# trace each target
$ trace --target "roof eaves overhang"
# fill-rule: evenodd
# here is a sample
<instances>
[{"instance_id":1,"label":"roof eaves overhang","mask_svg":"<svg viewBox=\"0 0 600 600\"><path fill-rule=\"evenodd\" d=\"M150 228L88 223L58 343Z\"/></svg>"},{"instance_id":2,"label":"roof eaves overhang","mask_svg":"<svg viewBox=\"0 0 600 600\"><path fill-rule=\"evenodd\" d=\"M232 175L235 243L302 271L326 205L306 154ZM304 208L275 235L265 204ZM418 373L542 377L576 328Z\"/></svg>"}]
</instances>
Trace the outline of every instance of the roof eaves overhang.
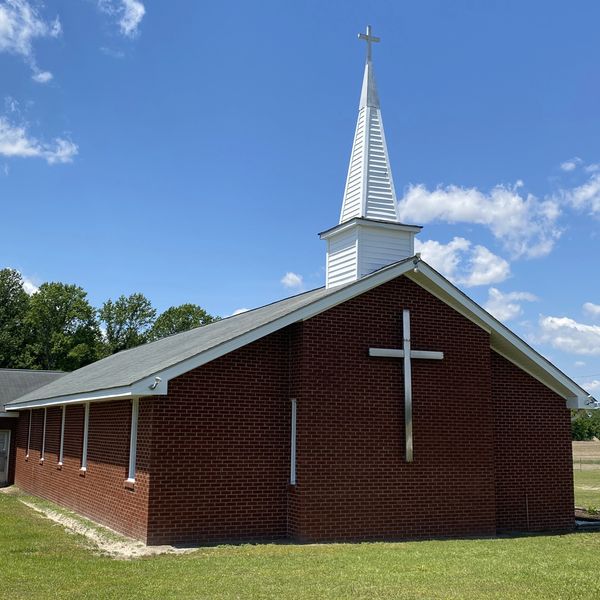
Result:
<instances>
[{"instance_id":1,"label":"roof eaves overhang","mask_svg":"<svg viewBox=\"0 0 600 600\"><path fill-rule=\"evenodd\" d=\"M9 411L15 411L67 404L76 404L146 396L164 395L168 394L168 382L173 379L187 372L210 362L233 351L294 323L308 319L405 273L414 267L415 257L410 257L374 273L349 285L341 286L318 300L209 349L146 377L130 385L117 388L110 388L65 396L13 403L6 407Z\"/></svg>"},{"instance_id":2,"label":"roof eaves overhang","mask_svg":"<svg viewBox=\"0 0 600 600\"><path fill-rule=\"evenodd\" d=\"M490 347L565 399L569 408L588 408L595 402L586 391L426 263L418 257L410 257L383 268L349 285L344 285L315 301L198 354L150 375L130 385L26 402L14 402L4 408L9 412L48 406L93 402L168 394L168 381L294 323L311 318L406 273L409 278L490 334Z\"/></svg>"},{"instance_id":3,"label":"roof eaves overhang","mask_svg":"<svg viewBox=\"0 0 600 600\"><path fill-rule=\"evenodd\" d=\"M596 402L586 391L528 344L441 275L426 263L421 261L416 272L412 271L408 274L409 278L456 310L461 314L485 330L490 334L490 348L526 372L565 399L568 407L573 409L590 408Z\"/></svg>"},{"instance_id":4,"label":"roof eaves overhang","mask_svg":"<svg viewBox=\"0 0 600 600\"><path fill-rule=\"evenodd\" d=\"M131 385L91 391L68 395L52 397L23 402L17 401L5 406L5 410L12 415L17 411L55 406L82 404L88 402L94 402L111 401L132 398L149 395L157 395L160 393L149 389L145 389L137 383Z\"/></svg>"}]
</instances>

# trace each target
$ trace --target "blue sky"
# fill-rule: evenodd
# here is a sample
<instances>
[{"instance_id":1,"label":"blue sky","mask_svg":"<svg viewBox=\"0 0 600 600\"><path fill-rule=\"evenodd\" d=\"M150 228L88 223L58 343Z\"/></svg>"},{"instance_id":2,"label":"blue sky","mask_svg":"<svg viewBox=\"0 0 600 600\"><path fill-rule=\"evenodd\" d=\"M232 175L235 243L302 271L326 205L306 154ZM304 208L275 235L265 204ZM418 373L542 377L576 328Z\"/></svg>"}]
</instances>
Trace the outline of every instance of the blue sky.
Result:
<instances>
[{"instance_id":1,"label":"blue sky","mask_svg":"<svg viewBox=\"0 0 600 600\"><path fill-rule=\"evenodd\" d=\"M325 251L316 234L337 223L356 117L365 50L355 37L369 22L383 41L374 48L375 66L395 184L403 220L424 225L420 248L425 258L578 381L600 393L600 39L597 34L600 4L592 0L538 2L453 0L381 1L226 2L123 0L0 0L0 265L18 268L30 282L61 281L82 285L95 305L124 293L144 292L158 309L192 301L223 316L323 284Z\"/></svg>"}]
</instances>

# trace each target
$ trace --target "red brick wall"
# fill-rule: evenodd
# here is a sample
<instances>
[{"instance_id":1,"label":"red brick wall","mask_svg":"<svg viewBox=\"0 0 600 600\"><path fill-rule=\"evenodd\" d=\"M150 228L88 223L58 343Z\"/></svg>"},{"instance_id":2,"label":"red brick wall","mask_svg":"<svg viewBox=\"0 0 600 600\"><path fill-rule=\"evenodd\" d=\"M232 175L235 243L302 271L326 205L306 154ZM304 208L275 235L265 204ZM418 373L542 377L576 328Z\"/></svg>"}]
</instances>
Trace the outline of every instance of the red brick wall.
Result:
<instances>
[{"instance_id":1,"label":"red brick wall","mask_svg":"<svg viewBox=\"0 0 600 600\"><path fill-rule=\"evenodd\" d=\"M90 410L87 472L83 476L80 471L82 454L84 406L68 406L66 416L63 466L60 470L58 465L61 417L61 408L51 407L47 409L46 439L44 461L40 463L44 409L33 410L29 459L25 459L29 424L29 411L21 414L17 433L16 472L16 484L25 491L54 501L126 534L143 539L146 537L152 403L141 403L139 419L136 483L134 490L125 489L124 482L127 477L131 407L128 401L92 404Z\"/></svg>"},{"instance_id":2,"label":"red brick wall","mask_svg":"<svg viewBox=\"0 0 600 600\"><path fill-rule=\"evenodd\" d=\"M295 492L298 506L294 531L299 537L311 540L473 534L495 533L493 426L490 398L489 335L410 281L403 278L392 281L303 323L300 382L298 388L298 484ZM402 360L368 356L369 347L402 347L402 309L411 310L412 349L444 351L443 361L413 360L414 463L404 461L404 415Z\"/></svg>"},{"instance_id":3,"label":"red brick wall","mask_svg":"<svg viewBox=\"0 0 600 600\"><path fill-rule=\"evenodd\" d=\"M19 419L16 481L22 488L65 505L118 530L153 543L254 539L290 536L307 540L386 538L494 534L497 530L527 528L524 497L527 493L530 530L572 526L573 501L569 420L564 401L489 350L489 335L409 280L401 277L304 322L286 328L170 381L168 396L141 400L136 490L125 490L129 447L130 405L127 401L91 405L88 473L80 477L83 407L68 407L63 470L56 469L60 409L48 409L46 461L39 465L43 411L34 411L30 459L25 461L28 412ZM442 361L413 360L414 431L414 463L404 461L403 377L401 360L369 357L368 347L400 347L402 339L401 314L406 307L411 311L412 348L445 352ZM290 398L298 400L297 487L289 486Z\"/></svg>"},{"instance_id":4,"label":"red brick wall","mask_svg":"<svg viewBox=\"0 0 600 600\"><path fill-rule=\"evenodd\" d=\"M570 415L563 399L496 353L492 352L492 394L494 407L496 496L498 531L568 529L574 526L574 501Z\"/></svg>"},{"instance_id":5,"label":"red brick wall","mask_svg":"<svg viewBox=\"0 0 600 600\"><path fill-rule=\"evenodd\" d=\"M493 424L490 386L489 339L486 333L408 280L396 280L314 318L266 338L169 382L169 397L155 408L154 451L149 518L149 538L154 542L263 537L289 535L312 540L495 533L495 521ZM402 365L399 360L368 357L369 346L398 347L401 343L401 309L411 308L414 349L444 350L444 361L413 361L415 463L404 462ZM290 401L293 396L298 400L298 486L288 487Z\"/></svg>"},{"instance_id":6,"label":"red brick wall","mask_svg":"<svg viewBox=\"0 0 600 600\"><path fill-rule=\"evenodd\" d=\"M8 430L11 432L10 437L9 460L9 464L7 485L14 483L15 460L16 446L16 430L18 421L16 418L6 417L0 417L0 430Z\"/></svg>"},{"instance_id":7,"label":"red brick wall","mask_svg":"<svg viewBox=\"0 0 600 600\"><path fill-rule=\"evenodd\" d=\"M283 537L287 530L287 487L289 471L289 448L288 331L280 331L170 381L168 398L156 401L154 415L153 464L149 514L149 538L152 543Z\"/></svg>"}]
</instances>

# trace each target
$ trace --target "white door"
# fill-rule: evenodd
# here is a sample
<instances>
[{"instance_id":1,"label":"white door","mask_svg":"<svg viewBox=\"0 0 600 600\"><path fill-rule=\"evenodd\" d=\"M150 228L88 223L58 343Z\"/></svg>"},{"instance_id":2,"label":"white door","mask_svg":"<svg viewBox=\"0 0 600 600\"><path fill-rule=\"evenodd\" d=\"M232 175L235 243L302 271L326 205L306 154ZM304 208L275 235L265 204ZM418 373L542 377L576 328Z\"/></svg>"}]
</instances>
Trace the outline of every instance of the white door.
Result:
<instances>
[{"instance_id":1,"label":"white door","mask_svg":"<svg viewBox=\"0 0 600 600\"><path fill-rule=\"evenodd\" d=\"M0 430L0 485L6 484L8 480L9 459L10 437L10 430Z\"/></svg>"}]
</instances>

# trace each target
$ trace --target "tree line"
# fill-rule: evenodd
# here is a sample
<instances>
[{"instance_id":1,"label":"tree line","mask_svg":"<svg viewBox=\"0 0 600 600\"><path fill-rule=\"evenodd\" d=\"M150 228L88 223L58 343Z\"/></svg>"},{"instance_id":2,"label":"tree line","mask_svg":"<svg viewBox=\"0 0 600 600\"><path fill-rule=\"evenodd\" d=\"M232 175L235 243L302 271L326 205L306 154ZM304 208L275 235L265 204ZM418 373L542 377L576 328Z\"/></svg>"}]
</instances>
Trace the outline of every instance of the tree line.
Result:
<instances>
[{"instance_id":1,"label":"tree line","mask_svg":"<svg viewBox=\"0 0 600 600\"><path fill-rule=\"evenodd\" d=\"M5 268L0 271L0 368L24 368L71 371L114 353L219 320L197 305L189 303L169 308L159 315L148 299L140 292L104 302L100 308L94 308L88 300L86 290L76 285L54 282L44 283L31 296L26 292L21 274L13 269Z\"/></svg>"},{"instance_id":2,"label":"tree line","mask_svg":"<svg viewBox=\"0 0 600 600\"><path fill-rule=\"evenodd\" d=\"M571 422L572 434L572 439L578 441L588 441L594 438L600 439L600 410L595 410L585 411L579 410L577 411L572 411L572 418Z\"/></svg>"}]
</instances>

